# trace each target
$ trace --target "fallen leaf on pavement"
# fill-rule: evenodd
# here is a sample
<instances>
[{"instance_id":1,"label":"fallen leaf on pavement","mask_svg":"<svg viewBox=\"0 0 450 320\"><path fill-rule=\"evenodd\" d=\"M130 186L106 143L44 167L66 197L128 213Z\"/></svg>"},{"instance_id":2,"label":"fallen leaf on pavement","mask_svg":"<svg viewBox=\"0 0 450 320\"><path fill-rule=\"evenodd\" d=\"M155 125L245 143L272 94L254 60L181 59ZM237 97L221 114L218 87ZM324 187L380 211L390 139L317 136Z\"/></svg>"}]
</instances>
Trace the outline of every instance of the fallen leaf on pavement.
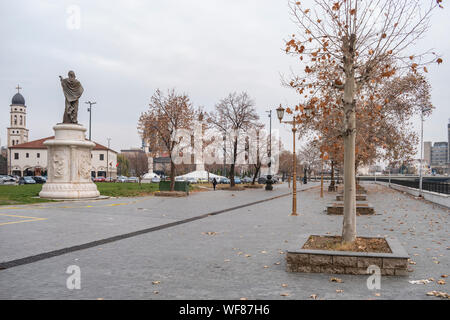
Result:
<instances>
[{"instance_id":1,"label":"fallen leaf on pavement","mask_svg":"<svg viewBox=\"0 0 450 320\"><path fill-rule=\"evenodd\" d=\"M410 280L409 283L412 284L427 284L431 282L433 282L427 279L422 279L424 280Z\"/></svg>"}]
</instances>

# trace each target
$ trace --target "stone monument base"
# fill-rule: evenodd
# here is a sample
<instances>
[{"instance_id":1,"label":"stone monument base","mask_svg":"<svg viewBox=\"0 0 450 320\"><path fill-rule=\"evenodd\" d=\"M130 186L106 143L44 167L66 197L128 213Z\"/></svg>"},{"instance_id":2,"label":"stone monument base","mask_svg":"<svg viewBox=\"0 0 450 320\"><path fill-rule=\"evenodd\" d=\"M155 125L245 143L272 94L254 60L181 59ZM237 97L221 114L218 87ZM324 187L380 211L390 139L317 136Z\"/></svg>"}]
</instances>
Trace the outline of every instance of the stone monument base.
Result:
<instances>
[{"instance_id":1,"label":"stone monument base","mask_svg":"<svg viewBox=\"0 0 450 320\"><path fill-rule=\"evenodd\" d=\"M52 199L90 199L99 197L100 195L96 185L91 181L91 151L96 144L85 139L85 133L86 129L81 125L77 124L58 124L52 128L55 130L55 138L44 142L48 149L48 154L47 158L48 178L39 195L41 198Z\"/></svg>"}]
</instances>

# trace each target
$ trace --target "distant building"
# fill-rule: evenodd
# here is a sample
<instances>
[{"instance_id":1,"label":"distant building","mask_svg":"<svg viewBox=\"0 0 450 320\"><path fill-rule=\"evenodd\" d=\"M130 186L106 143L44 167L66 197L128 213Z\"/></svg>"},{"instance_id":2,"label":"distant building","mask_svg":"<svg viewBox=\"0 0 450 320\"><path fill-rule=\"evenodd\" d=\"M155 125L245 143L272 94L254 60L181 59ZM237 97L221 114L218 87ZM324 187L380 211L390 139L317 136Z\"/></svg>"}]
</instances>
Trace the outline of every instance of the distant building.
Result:
<instances>
[{"instance_id":1,"label":"distant building","mask_svg":"<svg viewBox=\"0 0 450 320\"><path fill-rule=\"evenodd\" d=\"M448 142L436 142L431 149L431 165L434 166L444 166L447 164L448 160Z\"/></svg>"},{"instance_id":2,"label":"distant building","mask_svg":"<svg viewBox=\"0 0 450 320\"><path fill-rule=\"evenodd\" d=\"M450 174L450 150L448 150L447 167L447 173ZM449 118L448 129L448 146L450 149L450 120Z\"/></svg>"},{"instance_id":3,"label":"distant building","mask_svg":"<svg viewBox=\"0 0 450 320\"><path fill-rule=\"evenodd\" d=\"M424 158L423 158L425 163L429 166L431 165L431 156L432 142L424 142Z\"/></svg>"},{"instance_id":4,"label":"distant building","mask_svg":"<svg viewBox=\"0 0 450 320\"><path fill-rule=\"evenodd\" d=\"M10 155L10 174L20 176L35 176L46 175L47 171L47 147L43 144L47 140L55 138L53 136L9 147ZM114 178L117 176L117 171L116 167L117 161L117 152L97 143L93 141L95 145L91 152L92 163L91 174L92 177L97 177L101 176L105 177L110 176Z\"/></svg>"},{"instance_id":5,"label":"distant building","mask_svg":"<svg viewBox=\"0 0 450 320\"><path fill-rule=\"evenodd\" d=\"M435 172L439 174L443 174L443 173L447 172L448 164L448 142L435 142L431 149L431 169Z\"/></svg>"},{"instance_id":6,"label":"distant building","mask_svg":"<svg viewBox=\"0 0 450 320\"><path fill-rule=\"evenodd\" d=\"M20 87L15 88L19 91L13 96L10 107L10 125L7 129L7 147L6 151L7 171L8 174L20 176L33 176L46 175L47 169L47 148L44 144L44 142L55 137L48 137L28 142L29 132L26 126L27 120L27 108L24 97L20 93ZM93 177L110 175L112 177L116 177L117 152L97 143L94 140L95 146L91 152L92 162L91 174Z\"/></svg>"}]
</instances>

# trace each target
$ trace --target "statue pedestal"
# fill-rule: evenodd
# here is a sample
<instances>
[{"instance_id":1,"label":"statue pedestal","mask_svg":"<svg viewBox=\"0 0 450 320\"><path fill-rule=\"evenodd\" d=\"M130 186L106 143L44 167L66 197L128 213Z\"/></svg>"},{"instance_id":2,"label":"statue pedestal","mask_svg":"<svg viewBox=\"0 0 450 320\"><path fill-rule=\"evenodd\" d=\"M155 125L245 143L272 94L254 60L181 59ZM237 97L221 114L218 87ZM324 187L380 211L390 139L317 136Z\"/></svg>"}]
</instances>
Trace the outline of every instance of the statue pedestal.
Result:
<instances>
[{"instance_id":1,"label":"statue pedestal","mask_svg":"<svg viewBox=\"0 0 450 320\"><path fill-rule=\"evenodd\" d=\"M77 124L58 124L52 128L55 130L55 139L44 142L48 149L47 161L48 175L47 181L43 186L42 190L39 194L40 198L55 199L79 199L96 198L100 196L97 186L91 181L91 150L96 144L85 139L85 133L86 129L81 125Z\"/></svg>"}]
</instances>

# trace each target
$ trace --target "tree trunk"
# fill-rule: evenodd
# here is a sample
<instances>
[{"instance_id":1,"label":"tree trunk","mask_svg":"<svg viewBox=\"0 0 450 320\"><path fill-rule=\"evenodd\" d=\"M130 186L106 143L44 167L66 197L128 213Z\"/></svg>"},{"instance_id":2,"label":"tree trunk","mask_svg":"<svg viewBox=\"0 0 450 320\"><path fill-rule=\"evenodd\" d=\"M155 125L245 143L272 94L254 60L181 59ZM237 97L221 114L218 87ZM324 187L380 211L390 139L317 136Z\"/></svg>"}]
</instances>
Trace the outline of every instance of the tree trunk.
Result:
<instances>
[{"instance_id":1,"label":"tree trunk","mask_svg":"<svg viewBox=\"0 0 450 320\"><path fill-rule=\"evenodd\" d=\"M236 136L233 145L233 161L230 167L230 187L235 187L235 178L234 180L235 172L235 167L237 156L237 138Z\"/></svg>"},{"instance_id":2,"label":"tree trunk","mask_svg":"<svg viewBox=\"0 0 450 320\"><path fill-rule=\"evenodd\" d=\"M261 163L258 163L255 167L256 170L255 171L252 182L251 184L254 185L257 177L258 176L261 165Z\"/></svg>"},{"instance_id":3,"label":"tree trunk","mask_svg":"<svg viewBox=\"0 0 450 320\"><path fill-rule=\"evenodd\" d=\"M335 191L335 187L334 172L334 161L331 161L331 179L330 183L329 190L334 191Z\"/></svg>"},{"instance_id":4,"label":"tree trunk","mask_svg":"<svg viewBox=\"0 0 450 320\"><path fill-rule=\"evenodd\" d=\"M344 212L342 236L344 242L352 242L356 240L356 194L355 171L355 155L356 121L356 107L354 98L356 89L354 70L354 48L356 37L353 33L348 39L344 40L343 48L344 54L344 68L346 76L344 88L344 94L343 98L345 117L344 150Z\"/></svg>"},{"instance_id":5,"label":"tree trunk","mask_svg":"<svg viewBox=\"0 0 450 320\"><path fill-rule=\"evenodd\" d=\"M173 161L171 159L170 176L171 181L170 186L170 191L174 191L175 187L175 165Z\"/></svg>"}]
</instances>

